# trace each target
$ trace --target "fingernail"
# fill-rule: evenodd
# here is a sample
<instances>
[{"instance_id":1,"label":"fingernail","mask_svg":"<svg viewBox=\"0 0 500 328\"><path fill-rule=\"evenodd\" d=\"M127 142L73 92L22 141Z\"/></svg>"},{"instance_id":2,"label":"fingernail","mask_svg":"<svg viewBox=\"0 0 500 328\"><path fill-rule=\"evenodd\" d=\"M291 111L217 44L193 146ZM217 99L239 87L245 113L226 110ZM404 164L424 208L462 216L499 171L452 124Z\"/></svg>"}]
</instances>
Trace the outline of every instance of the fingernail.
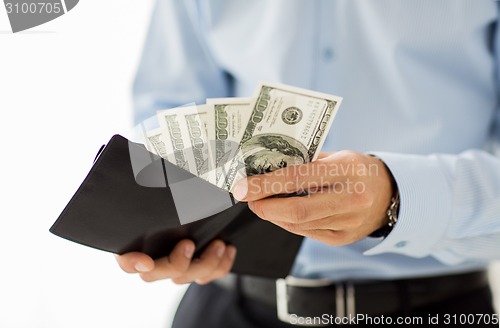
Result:
<instances>
[{"instance_id":1,"label":"fingernail","mask_svg":"<svg viewBox=\"0 0 500 328\"><path fill-rule=\"evenodd\" d=\"M236 248L234 247L230 247L228 250L228 255L231 260L234 260L236 255Z\"/></svg>"},{"instance_id":2,"label":"fingernail","mask_svg":"<svg viewBox=\"0 0 500 328\"><path fill-rule=\"evenodd\" d=\"M185 248L184 254L186 257L186 258L190 259L193 255L195 249L193 245L187 245Z\"/></svg>"},{"instance_id":3,"label":"fingernail","mask_svg":"<svg viewBox=\"0 0 500 328\"><path fill-rule=\"evenodd\" d=\"M218 258L222 257L225 251L225 247L224 246L220 246L216 248L216 253L217 257L220 257Z\"/></svg>"},{"instance_id":4,"label":"fingernail","mask_svg":"<svg viewBox=\"0 0 500 328\"><path fill-rule=\"evenodd\" d=\"M232 192L234 197L239 200L243 200L244 199L246 195L248 190L246 181L245 179L241 179L234 187Z\"/></svg>"},{"instance_id":5,"label":"fingernail","mask_svg":"<svg viewBox=\"0 0 500 328\"><path fill-rule=\"evenodd\" d=\"M149 270L147 266L140 262L136 263L134 267L135 267L135 269L139 272L147 272Z\"/></svg>"}]
</instances>

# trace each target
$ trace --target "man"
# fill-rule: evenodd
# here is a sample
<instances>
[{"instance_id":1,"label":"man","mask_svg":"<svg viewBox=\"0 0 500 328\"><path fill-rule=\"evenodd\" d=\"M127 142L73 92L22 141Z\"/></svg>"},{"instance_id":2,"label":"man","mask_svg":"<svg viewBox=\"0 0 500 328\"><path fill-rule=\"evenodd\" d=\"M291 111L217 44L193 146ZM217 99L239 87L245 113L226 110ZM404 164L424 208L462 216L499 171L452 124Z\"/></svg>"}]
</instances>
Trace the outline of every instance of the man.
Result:
<instances>
[{"instance_id":1,"label":"man","mask_svg":"<svg viewBox=\"0 0 500 328\"><path fill-rule=\"evenodd\" d=\"M344 97L344 101L325 143L321 157L317 162L250 177L232 190L235 197L247 202L258 216L294 233L306 236L291 272L285 297L277 301L274 281L249 277L223 278L229 270L238 251L220 241L213 242L199 259L191 261L194 247L191 241L181 241L170 256L154 261L143 254L133 253L118 257L124 271L138 273L147 281L170 278L177 283L197 282L191 285L177 312L173 327L283 327L311 323L308 319L324 313L340 318L360 314L377 318L420 318L425 323L436 317L440 324L453 324L453 314L484 314L483 318L495 318L490 292L484 273L489 262L500 257L500 158L494 155L500 141L500 117L497 75L500 57L497 51L500 35L497 31L498 3L490 0L425 0L403 1L334 0L187 1L159 0L156 6L135 85L136 121L141 121L160 109L213 97L250 96L258 80L281 82ZM347 169L341 174L327 175L320 167L346 167L350 164L377 167L376 174L364 175ZM306 197L268 198L274 194L296 191L319 180L322 187ZM350 192L333 187L348 181L364 186L363 192ZM277 317L277 311L284 303L292 315ZM476 319L475 324L496 326L497 321ZM273 183L273 192L255 187ZM370 325L367 319L349 323ZM327 320L321 324L336 324L336 320Z\"/></svg>"}]
</instances>

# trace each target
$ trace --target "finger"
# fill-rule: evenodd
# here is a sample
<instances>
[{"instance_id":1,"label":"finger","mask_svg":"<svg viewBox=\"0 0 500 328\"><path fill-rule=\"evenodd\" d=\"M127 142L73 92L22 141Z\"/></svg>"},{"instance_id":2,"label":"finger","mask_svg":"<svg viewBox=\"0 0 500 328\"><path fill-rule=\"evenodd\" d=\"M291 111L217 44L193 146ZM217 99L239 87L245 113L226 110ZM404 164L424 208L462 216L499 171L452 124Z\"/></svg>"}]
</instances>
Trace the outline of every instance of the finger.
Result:
<instances>
[{"instance_id":1,"label":"finger","mask_svg":"<svg viewBox=\"0 0 500 328\"><path fill-rule=\"evenodd\" d=\"M361 238L356 238L353 234L349 234L347 231L325 230L304 230L297 227L293 225L289 225L288 223L278 222L271 222L276 225L292 233L320 241L327 244L331 246L340 246L355 242Z\"/></svg>"},{"instance_id":2,"label":"finger","mask_svg":"<svg viewBox=\"0 0 500 328\"><path fill-rule=\"evenodd\" d=\"M329 185L332 181L333 176L329 172L329 167L326 161L327 157L314 162L282 168L273 172L263 174L249 177L238 181L232 191L234 197L241 201L252 201L262 199L273 195L282 194L288 194L305 190L316 189Z\"/></svg>"},{"instance_id":3,"label":"finger","mask_svg":"<svg viewBox=\"0 0 500 328\"><path fill-rule=\"evenodd\" d=\"M312 230L314 231L309 231L304 235L308 238L314 239L329 245L332 246L341 246L353 243L360 239L353 238L353 236L345 231L321 230Z\"/></svg>"},{"instance_id":4,"label":"finger","mask_svg":"<svg viewBox=\"0 0 500 328\"><path fill-rule=\"evenodd\" d=\"M168 256L157 259L154 263L154 269L141 274L142 279L149 282L164 279L177 277L183 275L188 270L195 248L194 243L190 240L181 240L175 247Z\"/></svg>"},{"instance_id":5,"label":"finger","mask_svg":"<svg viewBox=\"0 0 500 328\"><path fill-rule=\"evenodd\" d=\"M137 252L132 252L121 255L115 255L116 260L123 271L130 273L147 272L154 269L155 264L152 258L147 255L143 253Z\"/></svg>"},{"instance_id":6,"label":"finger","mask_svg":"<svg viewBox=\"0 0 500 328\"><path fill-rule=\"evenodd\" d=\"M202 285L206 284L214 280L219 279L227 275L230 271L234 263L234 260L236 256L237 251L234 246L231 245L226 247L226 250L219 265L216 270L215 270L209 275L205 277L201 278L195 280L196 283Z\"/></svg>"},{"instance_id":7,"label":"finger","mask_svg":"<svg viewBox=\"0 0 500 328\"><path fill-rule=\"evenodd\" d=\"M296 224L300 224L317 220L331 216L345 213L351 210L355 204L354 199L343 193L338 193L333 189L323 189L303 197L275 198L269 198L248 202L249 208L259 217L266 220L287 222Z\"/></svg>"},{"instance_id":8,"label":"finger","mask_svg":"<svg viewBox=\"0 0 500 328\"><path fill-rule=\"evenodd\" d=\"M299 224L296 225L298 229L305 230L305 231L312 230L324 230L347 231L351 231L355 229L359 229L363 224L363 216L351 213L343 213L345 214L335 215L316 220L311 221Z\"/></svg>"},{"instance_id":9,"label":"finger","mask_svg":"<svg viewBox=\"0 0 500 328\"><path fill-rule=\"evenodd\" d=\"M319 153L317 160L322 159L323 159L330 156L334 154L336 152L323 152Z\"/></svg>"},{"instance_id":10,"label":"finger","mask_svg":"<svg viewBox=\"0 0 500 328\"><path fill-rule=\"evenodd\" d=\"M210 244L207 248L201 255L199 259L192 261L187 271L182 275L171 280L174 282L180 284L191 282L199 278L206 277L213 273L218 267L220 263L225 252L226 245L220 240L216 240Z\"/></svg>"},{"instance_id":11,"label":"finger","mask_svg":"<svg viewBox=\"0 0 500 328\"><path fill-rule=\"evenodd\" d=\"M339 231L344 231L343 219L339 219L335 217L330 217L319 220L313 221L307 223L301 224L296 224L287 222L279 221L268 221L292 233L301 235L305 236L309 236L310 234L318 232L322 230Z\"/></svg>"}]
</instances>

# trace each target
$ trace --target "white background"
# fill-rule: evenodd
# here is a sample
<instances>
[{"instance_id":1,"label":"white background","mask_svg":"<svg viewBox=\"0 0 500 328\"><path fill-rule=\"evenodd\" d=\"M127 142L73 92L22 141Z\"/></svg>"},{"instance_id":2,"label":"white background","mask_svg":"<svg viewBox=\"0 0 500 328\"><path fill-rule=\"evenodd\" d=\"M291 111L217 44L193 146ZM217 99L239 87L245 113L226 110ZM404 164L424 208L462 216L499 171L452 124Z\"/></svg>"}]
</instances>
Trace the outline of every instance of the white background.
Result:
<instances>
[{"instance_id":1,"label":"white background","mask_svg":"<svg viewBox=\"0 0 500 328\"><path fill-rule=\"evenodd\" d=\"M152 7L152 0L82 0L75 9L58 19L23 33L12 34L4 7L0 5L0 133L1 140L0 183L0 327L5 328L108 328L167 327L180 296L185 289L166 281L147 284L135 276L123 273L116 264L112 255L75 244L51 235L48 230L86 175L97 150L115 133L128 134L132 124L130 90ZM500 276L498 268L494 277Z\"/></svg>"},{"instance_id":2,"label":"white background","mask_svg":"<svg viewBox=\"0 0 500 328\"><path fill-rule=\"evenodd\" d=\"M0 187L0 328L108 328L169 327L168 321L184 288L165 281L148 284L136 276L126 274L118 268L113 255L75 244L52 235L48 230L85 177L100 146L116 133L128 134L132 125L131 84L139 57L153 4L153 0L82 0L72 11L53 21L19 34L12 34L4 6L0 3L0 134L1 138Z\"/></svg>"}]
</instances>

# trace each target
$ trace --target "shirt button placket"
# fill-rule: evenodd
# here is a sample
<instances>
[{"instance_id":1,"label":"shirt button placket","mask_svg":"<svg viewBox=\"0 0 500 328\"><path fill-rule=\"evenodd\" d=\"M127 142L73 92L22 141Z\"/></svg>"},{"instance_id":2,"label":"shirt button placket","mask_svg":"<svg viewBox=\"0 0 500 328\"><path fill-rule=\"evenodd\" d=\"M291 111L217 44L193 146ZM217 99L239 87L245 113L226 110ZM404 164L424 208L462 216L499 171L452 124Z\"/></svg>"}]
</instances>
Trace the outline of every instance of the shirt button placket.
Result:
<instances>
[{"instance_id":1,"label":"shirt button placket","mask_svg":"<svg viewBox=\"0 0 500 328\"><path fill-rule=\"evenodd\" d=\"M326 0L328 1L321 1L317 2L317 9L319 12L317 24L318 41L317 45L316 70L316 86L318 90L326 92L333 92L334 86L334 70L335 56L334 37L334 24L331 19L334 10L335 2Z\"/></svg>"}]
</instances>

